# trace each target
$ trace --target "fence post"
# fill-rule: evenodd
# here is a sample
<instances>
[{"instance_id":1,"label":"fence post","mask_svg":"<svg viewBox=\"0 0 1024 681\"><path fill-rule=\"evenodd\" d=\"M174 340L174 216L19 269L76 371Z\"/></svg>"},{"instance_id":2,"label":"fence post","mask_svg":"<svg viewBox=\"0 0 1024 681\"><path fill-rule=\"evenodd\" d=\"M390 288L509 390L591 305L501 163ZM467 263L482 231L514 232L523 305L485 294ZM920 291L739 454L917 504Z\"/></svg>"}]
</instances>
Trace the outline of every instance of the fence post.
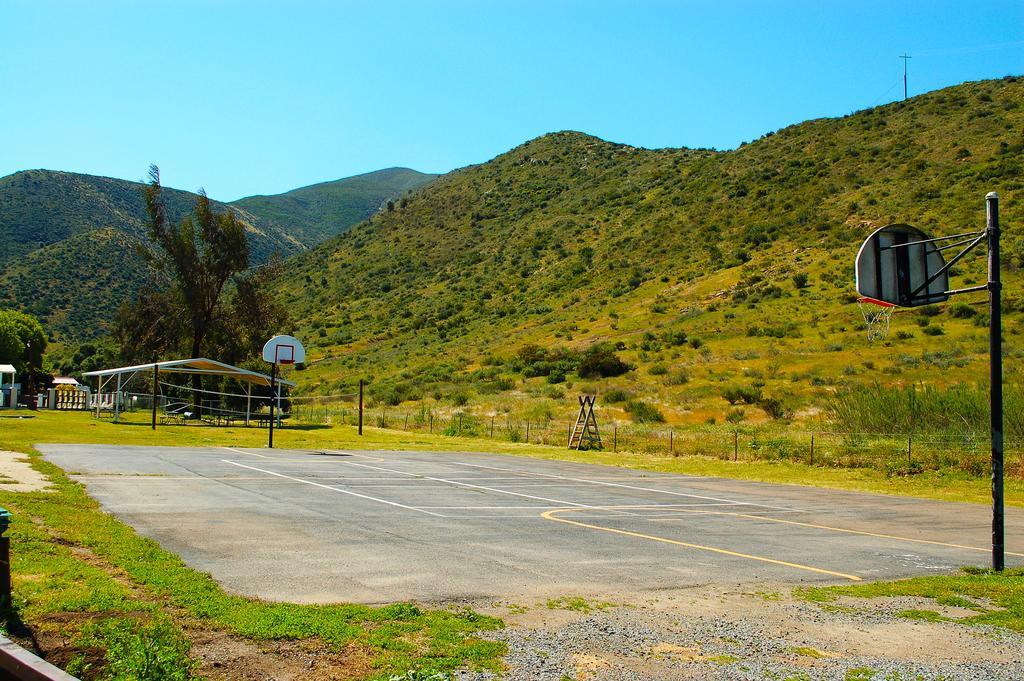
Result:
<instances>
[{"instance_id":1,"label":"fence post","mask_svg":"<svg viewBox=\"0 0 1024 681\"><path fill-rule=\"evenodd\" d=\"M815 436L812 431L810 442L810 465L813 466L814 464L814 440Z\"/></svg>"},{"instance_id":2,"label":"fence post","mask_svg":"<svg viewBox=\"0 0 1024 681\"><path fill-rule=\"evenodd\" d=\"M908 434L907 459L908 467L912 465L912 433Z\"/></svg>"},{"instance_id":3,"label":"fence post","mask_svg":"<svg viewBox=\"0 0 1024 681\"><path fill-rule=\"evenodd\" d=\"M670 429L670 454L674 455L674 431Z\"/></svg>"},{"instance_id":4,"label":"fence post","mask_svg":"<svg viewBox=\"0 0 1024 681\"><path fill-rule=\"evenodd\" d=\"M408 431L408 427L409 415L408 412L405 416L405 419L404 430Z\"/></svg>"},{"instance_id":5,"label":"fence post","mask_svg":"<svg viewBox=\"0 0 1024 681\"><path fill-rule=\"evenodd\" d=\"M458 434L461 436L463 428L463 416L460 412L459 417Z\"/></svg>"},{"instance_id":6,"label":"fence post","mask_svg":"<svg viewBox=\"0 0 1024 681\"><path fill-rule=\"evenodd\" d=\"M734 431L734 462L738 461L738 431Z\"/></svg>"},{"instance_id":7,"label":"fence post","mask_svg":"<svg viewBox=\"0 0 1024 681\"><path fill-rule=\"evenodd\" d=\"M617 425L613 427L613 452L617 452Z\"/></svg>"},{"instance_id":8,"label":"fence post","mask_svg":"<svg viewBox=\"0 0 1024 681\"><path fill-rule=\"evenodd\" d=\"M429 433L433 434L432 433L433 416L432 411L429 415Z\"/></svg>"},{"instance_id":9,"label":"fence post","mask_svg":"<svg viewBox=\"0 0 1024 681\"><path fill-rule=\"evenodd\" d=\"M490 432L489 437L493 440L494 422L494 417L492 414L490 421Z\"/></svg>"},{"instance_id":10,"label":"fence post","mask_svg":"<svg viewBox=\"0 0 1024 681\"><path fill-rule=\"evenodd\" d=\"M530 423L531 422L527 421L526 430L525 442L528 443L530 442Z\"/></svg>"},{"instance_id":11,"label":"fence post","mask_svg":"<svg viewBox=\"0 0 1024 681\"><path fill-rule=\"evenodd\" d=\"M358 423L358 434L361 435L363 434L363 395L364 383L363 379L360 379L359 384L359 401L358 408L359 406Z\"/></svg>"}]
</instances>

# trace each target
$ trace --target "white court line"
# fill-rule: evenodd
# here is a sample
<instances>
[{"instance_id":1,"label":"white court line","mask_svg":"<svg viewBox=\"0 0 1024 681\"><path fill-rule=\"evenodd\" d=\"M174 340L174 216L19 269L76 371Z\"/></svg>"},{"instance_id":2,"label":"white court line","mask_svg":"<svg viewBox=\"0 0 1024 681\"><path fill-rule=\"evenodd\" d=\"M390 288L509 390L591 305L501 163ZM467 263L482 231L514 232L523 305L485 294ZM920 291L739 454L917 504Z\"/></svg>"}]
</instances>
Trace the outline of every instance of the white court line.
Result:
<instances>
[{"instance_id":1,"label":"white court line","mask_svg":"<svg viewBox=\"0 0 1024 681\"><path fill-rule=\"evenodd\" d=\"M731 503L698 503L696 504L672 504L626 505L621 508L636 509L634 510L657 509L663 509L670 510L674 508L697 508L725 506L735 506ZM474 510L489 509L518 509L522 510L531 509L539 510L545 508L558 508L559 507L532 506L421 506L417 508L430 509ZM614 511L619 510L619 506L613 504L604 506L593 506L588 508L595 510L609 510ZM593 517L588 514L581 517ZM654 516L642 515L646 518Z\"/></svg>"},{"instance_id":2,"label":"white court line","mask_svg":"<svg viewBox=\"0 0 1024 681\"><path fill-rule=\"evenodd\" d=\"M482 490L519 497L551 502L557 504L562 504L573 507L592 509L602 509L603 507L532 495L479 485L403 471L374 466L348 461L337 462L344 465L361 467L403 475L415 478L447 483L453 485ZM620 511L621 515L638 515L627 511Z\"/></svg>"},{"instance_id":3,"label":"white court line","mask_svg":"<svg viewBox=\"0 0 1024 681\"><path fill-rule=\"evenodd\" d=\"M529 471L516 471L512 469L461 462L448 461L449 464L478 468L545 477L606 486L623 488L691 498L703 499L731 504L753 506L778 510L792 511L795 509L751 502L747 502L694 494L677 492L631 485L579 478Z\"/></svg>"},{"instance_id":4,"label":"white court line","mask_svg":"<svg viewBox=\"0 0 1024 681\"><path fill-rule=\"evenodd\" d=\"M426 510L379 498L366 495L311 481L298 478L232 461L221 459L222 462L244 468L261 472L270 475L306 484L376 502L415 511L437 517L447 517L441 514Z\"/></svg>"},{"instance_id":5,"label":"white court line","mask_svg":"<svg viewBox=\"0 0 1024 681\"><path fill-rule=\"evenodd\" d=\"M253 456L265 459L269 459L272 458L261 454L246 451L230 447L224 446L219 448L246 455Z\"/></svg>"}]
</instances>

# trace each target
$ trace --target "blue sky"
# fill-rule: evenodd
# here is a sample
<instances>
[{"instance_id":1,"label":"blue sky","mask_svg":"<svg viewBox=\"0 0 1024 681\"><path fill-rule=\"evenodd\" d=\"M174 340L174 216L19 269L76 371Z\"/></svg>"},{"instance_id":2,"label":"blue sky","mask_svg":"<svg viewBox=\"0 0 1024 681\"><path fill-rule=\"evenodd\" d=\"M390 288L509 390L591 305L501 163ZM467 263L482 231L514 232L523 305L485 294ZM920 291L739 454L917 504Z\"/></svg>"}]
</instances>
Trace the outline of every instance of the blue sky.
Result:
<instances>
[{"instance_id":1,"label":"blue sky","mask_svg":"<svg viewBox=\"0 0 1024 681\"><path fill-rule=\"evenodd\" d=\"M204 186L212 197L229 201L249 194L270 193L395 165L438 172L486 160L542 133L572 128L618 142L648 147L683 146L731 148L773 130L811 118L840 115L902 97L902 52L910 53L910 95L970 80L1024 73L1024 2L839 2L487 2L271 2L212 0L208 2L0 0L0 175L31 168L50 168L140 180L151 162L160 164L167 185L193 190Z\"/></svg>"}]
</instances>

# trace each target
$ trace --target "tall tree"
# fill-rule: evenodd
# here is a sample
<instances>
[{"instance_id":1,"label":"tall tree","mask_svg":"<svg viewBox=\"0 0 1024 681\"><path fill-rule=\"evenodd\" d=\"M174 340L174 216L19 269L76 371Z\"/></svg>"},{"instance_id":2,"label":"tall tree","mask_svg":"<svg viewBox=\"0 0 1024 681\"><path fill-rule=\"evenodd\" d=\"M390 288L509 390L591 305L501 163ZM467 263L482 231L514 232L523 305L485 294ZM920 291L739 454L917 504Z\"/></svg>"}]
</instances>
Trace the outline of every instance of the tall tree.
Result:
<instances>
[{"instance_id":1,"label":"tall tree","mask_svg":"<svg viewBox=\"0 0 1024 681\"><path fill-rule=\"evenodd\" d=\"M169 217L158 168L154 164L149 171L150 182L145 191L149 235L157 249L144 248L144 254L156 271L154 283L141 290L135 300L121 309L115 334L126 358L152 361L175 348L187 352L190 357L201 357L206 354L219 328L231 327L233 306L225 304L226 290L233 277L244 283L249 262L249 247L244 227L231 211L216 213L201 189L192 213L176 223ZM193 374L191 381L196 412L201 413L202 376Z\"/></svg>"},{"instance_id":2,"label":"tall tree","mask_svg":"<svg viewBox=\"0 0 1024 681\"><path fill-rule=\"evenodd\" d=\"M193 213L175 225L168 216L157 166L152 165L149 172L150 182L146 190L149 235L162 251L151 258L159 268L171 274L187 313L187 330L190 335L192 357L201 357L205 341L217 318L223 289L232 276L246 269L249 263L249 247L244 228L231 211L220 213L213 211L205 192L200 190Z\"/></svg>"}]
</instances>

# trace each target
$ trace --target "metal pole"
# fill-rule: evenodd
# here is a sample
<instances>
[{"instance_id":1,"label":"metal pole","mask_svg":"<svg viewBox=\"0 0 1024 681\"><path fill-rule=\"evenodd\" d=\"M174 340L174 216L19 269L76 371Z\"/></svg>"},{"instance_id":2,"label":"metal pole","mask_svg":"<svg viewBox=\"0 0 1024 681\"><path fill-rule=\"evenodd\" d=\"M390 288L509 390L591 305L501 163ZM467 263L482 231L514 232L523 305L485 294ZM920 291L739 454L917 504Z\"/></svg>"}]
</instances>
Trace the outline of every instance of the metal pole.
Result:
<instances>
[{"instance_id":1,"label":"metal pole","mask_svg":"<svg viewBox=\"0 0 1024 681\"><path fill-rule=\"evenodd\" d=\"M276 375L276 362L272 364L270 390L271 388L270 404L269 419L268 423L269 427L269 433L268 448L273 448L273 433L274 427L275 405Z\"/></svg>"},{"instance_id":2,"label":"metal pole","mask_svg":"<svg viewBox=\"0 0 1024 681\"><path fill-rule=\"evenodd\" d=\"M992 569L1000 571L1004 569L1004 512L1003 479L1004 471L1002 361L1001 289L999 240L1000 236L997 192L991 192L986 195L988 248L988 284L990 307L990 403L993 513L992 522Z\"/></svg>"},{"instance_id":3,"label":"metal pole","mask_svg":"<svg viewBox=\"0 0 1024 681\"><path fill-rule=\"evenodd\" d=\"M115 423L119 422L120 408L120 402L122 378L122 374L117 373L116 392L114 398L114 421Z\"/></svg>"},{"instance_id":4,"label":"metal pole","mask_svg":"<svg viewBox=\"0 0 1024 681\"><path fill-rule=\"evenodd\" d=\"M810 465L814 466L814 434L812 431L810 442Z\"/></svg>"},{"instance_id":5,"label":"metal pole","mask_svg":"<svg viewBox=\"0 0 1024 681\"><path fill-rule=\"evenodd\" d=\"M251 397L252 387L251 383L247 383L247 394L246 411L245 424L248 428L250 422L251 414Z\"/></svg>"},{"instance_id":6,"label":"metal pole","mask_svg":"<svg viewBox=\"0 0 1024 681\"><path fill-rule=\"evenodd\" d=\"M159 369L158 365L154 360L153 375L152 406L151 413L151 429L156 430L159 377Z\"/></svg>"},{"instance_id":7,"label":"metal pole","mask_svg":"<svg viewBox=\"0 0 1024 681\"><path fill-rule=\"evenodd\" d=\"M363 399L364 383L363 379L360 379L359 384L359 404L358 427L358 434L361 435L363 434Z\"/></svg>"}]
</instances>

